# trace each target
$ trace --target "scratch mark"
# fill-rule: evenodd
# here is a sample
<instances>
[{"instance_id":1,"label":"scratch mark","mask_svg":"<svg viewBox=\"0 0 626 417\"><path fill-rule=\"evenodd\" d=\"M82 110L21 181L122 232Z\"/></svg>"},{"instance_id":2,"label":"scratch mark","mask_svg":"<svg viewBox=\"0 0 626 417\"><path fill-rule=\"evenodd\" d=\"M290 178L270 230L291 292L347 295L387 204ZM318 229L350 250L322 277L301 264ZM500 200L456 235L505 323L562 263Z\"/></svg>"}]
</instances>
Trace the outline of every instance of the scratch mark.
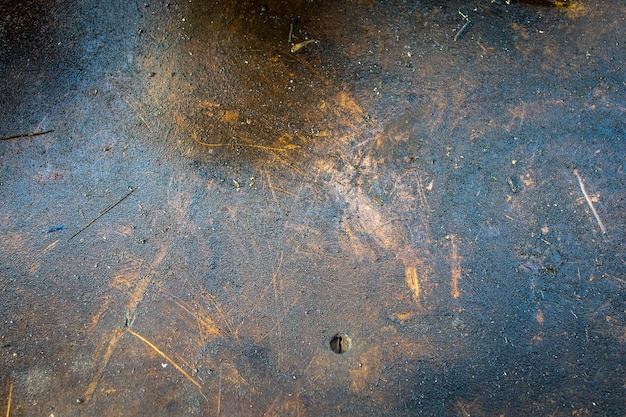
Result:
<instances>
[{"instance_id":1,"label":"scratch mark","mask_svg":"<svg viewBox=\"0 0 626 417\"><path fill-rule=\"evenodd\" d=\"M405 278L408 285L412 292L412 298L416 303L420 304L421 289L418 276L416 266L406 266L405 269Z\"/></svg>"},{"instance_id":2,"label":"scratch mark","mask_svg":"<svg viewBox=\"0 0 626 417\"><path fill-rule=\"evenodd\" d=\"M320 346L318 345L315 350L311 356L311 358L308 363L303 369L301 373L302 376L306 375L306 374L316 358L317 358L318 351L320 350Z\"/></svg>"},{"instance_id":3,"label":"scratch mark","mask_svg":"<svg viewBox=\"0 0 626 417\"><path fill-rule=\"evenodd\" d=\"M48 245L47 247L40 251L39 255L35 256L29 266L28 269L30 273L34 273L40 268L41 264L41 257L43 256L51 250L58 244L59 240L56 240Z\"/></svg>"},{"instance_id":4,"label":"scratch mark","mask_svg":"<svg viewBox=\"0 0 626 417\"><path fill-rule=\"evenodd\" d=\"M252 143L241 142L237 144L239 146L269 151L283 152L301 148L300 146L292 144L287 144L281 147L277 147L261 145L256 144ZM192 134L192 140L202 146L207 147L222 147L226 144L218 142L216 143L205 142L198 138L196 134ZM247 138L243 137L242 139L251 142L251 140Z\"/></svg>"},{"instance_id":5,"label":"scratch mark","mask_svg":"<svg viewBox=\"0 0 626 417\"><path fill-rule=\"evenodd\" d=\"M456 236L452 234L448 236L451 242L451 253L450 257L451 277L451 293L452 297L456 299L460 297L460 292L458 286L458 282L461 277L461 272L460 257L458 254L458 246L456 240Z\"/></svg>"},{"instance_id":6,"label":"scratch mark","mask_svg":"<svg viewBox=\"0 0 626 417\"><path fill-rule=\"evenodd\" d=\"M127 332L133 335L153 349L157 353L169 362L187 379L191 382L197 387L201 390L202 386L194 379L183 369L172 359L159 349L155 345L145 338L139 334L128 328ZM204 394L200 393L204 396Z\"/></svg>"},{"instance_id":7,"label":"scratch mark","mask_svg":"<svg viewBox=\"0 0 626 417\"><path fill-rule=\"evenodd\" d=\"M139 117L149 130L151 129L150 125L148 123L138 110L134 105L130 103L131 102L124 97L121 98L128 104L128 105L138 117Z\"/></svg>"},{"instance_id":8,"label":"scratch mark","mask_svg":"<svg viewBox=\"0 0 626 417\"><path fill-rule=\"evenodd\" d=\"M339 102L340 106L348 110L349 112L362 117L364 113L360 106L344 91L341 91L339 98Z\"/></svg>"},{"instance_id":9,"label":"scratch mark","mask_svg":"<svg viewBox=\"0 0 626 417\"><path fill-rule=\"evenodd\" d=\"M597 212L594 206L592 201L586 191L583 182L582 178L577 169L573 169L573 173L577 178L582 192L584 197L590 208L603 234L606 234L606 229Z\"/></svg>"},{"instance_id":10,"label":"scratch mark","mask_svg":"<svg viewBox=\"0 0 626 417\"><path fill-rule=\"evenodd\" d=\"M265 412L264 411L263 417L275 415L276 414L274 410L276 406L280 400L282 396L282 394L278 394L276 398L274 400L268 407Z\"/></svg>"},{"instance_id":11,"label":"scratch mark","mask_svg":"<svg viewBox=\"0 0 626 417\"><path fill-rule=\"evenodd\" d=\"M283 256L283 252L281 251L276 269L274 271L271 279L266 287L260 295L258 300L256 304L252 308L246 317L247 318L252 316L257 309L259 305L265 297L267 293L272 286L275 281L276 277L279 273L282 262ZM246 320L242 320L242 324L243 322Z\"/></svg>"},{"instance_id":12,"label":"scratch mark","mask_svg":"<svg viewBox=\"0 0 626 417\"><path fill-rule=\"evenodd\" d=\"M137 283L134 290L130 295L126 311L127 324L132 324L132 319L130 323L127 318L134 318L137 306L144 296L145 291L150 281L152 275L167 253L167 246L163 246L150 265L149 272L141 279ZM84 395L84 402L89 401L93 395L103 373L106 368L111 357L120 339L126 331L130 330L127 325L123 330L119 328L114 330L112 335L109 340L105 351L100 361L100 365L98 370L92 379Z\"/></svg>"},{"instance_id":13,"label":"scratch mark","mask_svg":"<svg viewBox=\"0 0 626 417\"><path fill-rule=\"evenodd\" d=\"M84 401L86 402L90 400L100 380L103 373L106 368L114 350L121 337L124 333L124 331L120 329L116 329L113 334L109 341L108 345L100 361L101 365L88 386L86 391L84 395Z\"/></svg>"},{"instance_id":14,"label":"scratch mark","mask_svg":"<svg viewBox=\"0 0 626 417\"><path fill-rule=\"evenodd\" d=\"M276 190L288 195L299 199L300 197L300 196L287 190L281 188L276 186L272 187Z\"/></svg>"},{"instance_id":15,"label":"scratch mark","mask_svg":"<svg viewBox=\"0 0 626 417\"><path fill-rule=\"evenodd\" d=\"M219 370L218 388L217 407L217 411L216 415L219 417L221 414L221 406L222 386L222 367L220 363Z\"/></svg>"},{"instance_id":16,"label":"scratch mark","mask_svg":"<svg viewBox=\"0 0 626 417\"><path fill-rule=\"evenodd\" d=\"M284 299L283 302L279 302L279 294L282 294L282 280L278 273L274 273L272 279L272 283L274 291L274 301L276 312L276 321L273 327L277 329L278 336L279 340L282 340L282 334L281 323L287 312L285 312L283 316L279 318L278 317L281 313L282 306L284 305ZM282 348L282 343L278 343L278 361L277 365L280 369L281 360L283 356ZM281 249L279 258L278 265L282 264L283 255L283 251ZM279 277L279 281L277 284L277 277Z\"/></svg>"},{"instance_id":17,"label":"scratch mark","mask_svg":"<svg viewBox=\"0 0 626 417\"><path fill-rule=\"evenodd\" d=\"M201 313L192 311L191 307L186 303L175 300L173 301L184 311L188 314L196 319L200 333L203 334L205 333L209 335L216 336L222 336L221 331L217 327L211 317L205 312Z\"/></svg>"},{"instance_id":18,"label":"scratch mark","mask_svg":"<svg viewBox=\"0 0 626 417\"><path fill-rule=\"evenodd\" d=\"M293 307L300 299L299 295L284 313L276 322L272 328L265 333L262 337L255 341L256 345L262 341L266 338L277 328L279 328L280 324L285 318Z\"/></svg>"},{"instance_id":19,"label":"scratch mark","mask_svg":"<svg viewBox=\"0 0 626 417\"><path fill-rule=\"evenodd\" d=\"M10 413L12 398L13 387L13 383L11 380L9 383L9 384L8 405L7 403L6 417L10 417Z\"/></svg>"},{"instance_id":20,"label":"scratch mark","mask_svg":"<svg viewBox=\"0 0 626 417\"><path fill-rule=\"evenodd\" d=\"M284 168L294 171L301 176L306 179L313 180L312 176L297 167L298 163L292 159L288 158L285 154L281 154L276 156L277 161L283 164Z\"/></svg>"},{"instance_id":21,"label":"scratch mark","mask_svg":"<svg viewBox=\"0 0 626 417\"><path fill-rule=\"evenodd\" d=\"M56 246L60 240L56 240L50 244L45 248L41 251L40 255L44 255Z\"/></svg>"},{"instance_id":22,"label":"scratch mark","mask_svg":"<svg viewBox=\"0 0 626 417\"><path fill-rule=\"evenodd\" d=\"M223 310L215 299L215 298L212 294L207 292L207 294L210 300L224 321L229 333L230 334L237 339L237 333L238 329L233 330L233 328L231 324Z\"/></svg>"},{"instance_id":23,"label":"scratch mark","mask_svg":"<svg viewBox=\"0 0 626 417\"><path fill-rule=\"evenodd\" d=\"M279 202L274 191L274 186L273 186L271 178L269 174L266 170L264 170L268 181L268 185L270 190L272 194L272 196L277 206L280 206Z\"/></svg>"},{"instance_id":24,"label":"scratch mark","mask_svg":"<svg viewBox=\"0 0 626 417\"><path fill-rule=\"evenodd\" d=\"M430 208L426 195L424 191L424 188L421 183L419 176L416 173L416 182L418 189L418 194L421 201L423 205L427 212L430 212Z\"/></svg>"}]
</instances>

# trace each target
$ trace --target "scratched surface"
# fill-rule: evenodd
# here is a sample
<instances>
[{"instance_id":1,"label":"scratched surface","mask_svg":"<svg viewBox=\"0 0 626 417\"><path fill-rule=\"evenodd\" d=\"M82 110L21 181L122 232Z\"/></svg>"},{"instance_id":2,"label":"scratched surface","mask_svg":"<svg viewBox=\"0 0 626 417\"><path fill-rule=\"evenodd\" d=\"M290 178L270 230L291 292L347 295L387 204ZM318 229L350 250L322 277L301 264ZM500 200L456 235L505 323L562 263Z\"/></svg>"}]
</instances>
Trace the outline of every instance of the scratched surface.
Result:
<instances>
[{"instance_id":1,"label":"scratched surface","mask_svg":"<svg viewBox=\"0 0 626 417\"><path fill-rule=\"evenodd\" d=\"M626 8L621 2L572 1L558 6L510 2L298 1L80 2L7 1L0 5L1 137L51 130L47 134L0 140L0 361L0 408L8 416L124 415L303 416L342 415L624 415L626 330L624 224L625 101L623 31ZM351 338L350 350L338 355L331 350L330 339L339 332Z\"/></svg>"}]
</instances>

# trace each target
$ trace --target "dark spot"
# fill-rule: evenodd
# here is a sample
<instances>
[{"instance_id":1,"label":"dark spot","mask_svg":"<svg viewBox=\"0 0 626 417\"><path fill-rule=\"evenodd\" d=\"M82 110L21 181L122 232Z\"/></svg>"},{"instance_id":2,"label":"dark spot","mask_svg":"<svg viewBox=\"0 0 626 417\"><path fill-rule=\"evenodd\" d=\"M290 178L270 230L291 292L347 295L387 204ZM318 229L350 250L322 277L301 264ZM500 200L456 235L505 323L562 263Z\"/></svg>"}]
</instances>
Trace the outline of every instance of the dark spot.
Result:
<instances>
[{"instance_id":1,"label":"dark spot","mask_svg":"<svg viewBox=\"0 0 626 417\"><path fill-rule=\"evenodd\" d=\"M330 343L330 347L332 351L338 354L343 353L347 351L351 348L351 339L345 334L337 333L331 338Z\"/></svg>"}]
</instances>

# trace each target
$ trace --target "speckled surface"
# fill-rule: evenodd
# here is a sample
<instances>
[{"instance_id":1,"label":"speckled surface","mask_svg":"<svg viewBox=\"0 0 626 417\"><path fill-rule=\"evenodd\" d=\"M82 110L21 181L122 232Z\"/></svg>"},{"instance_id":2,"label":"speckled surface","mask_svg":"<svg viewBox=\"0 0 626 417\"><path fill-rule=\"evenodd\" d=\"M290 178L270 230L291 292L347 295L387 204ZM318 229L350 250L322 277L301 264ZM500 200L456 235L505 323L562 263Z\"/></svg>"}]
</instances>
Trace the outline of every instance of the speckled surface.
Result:
<instances>
[{"instance_id":1,"label":"speckled surface","mask_svg":"<svg viewBox=\"0 0 626 417\"><path fill-rule=\"evenodd\" d=\"M0 141L0 411L12 416L125 415L248 415L252 416L421 415L624 415L626 330L624 224L625 101L623 29L626 7L618 1L573 1L555 8L526 3L405 1L285 1L91 2L31 0L0 3L0 136L52 132ZM336 355L329 342L336 333L350 338L347 351ZM455 36L468 20L472 21L463 36Z\"/></svg>"}]
</instances>

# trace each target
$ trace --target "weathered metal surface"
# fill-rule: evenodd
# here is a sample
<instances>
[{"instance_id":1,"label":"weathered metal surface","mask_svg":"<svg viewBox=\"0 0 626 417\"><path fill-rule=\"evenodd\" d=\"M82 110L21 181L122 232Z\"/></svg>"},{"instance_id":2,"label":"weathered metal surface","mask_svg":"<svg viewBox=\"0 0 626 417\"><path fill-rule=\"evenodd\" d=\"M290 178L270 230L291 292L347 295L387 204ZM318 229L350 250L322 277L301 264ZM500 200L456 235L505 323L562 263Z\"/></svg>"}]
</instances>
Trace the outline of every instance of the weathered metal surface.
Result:
<instances>
[{"instance_id":1,"label":"weathered metal surface","mask_svg":"<svg viewBox=\"0 0 626 417\"><path fill-rule=\"evenodd\" d=\"M272 1L266 2L185 2L5 2L2 6L2 136L54 131L0 141L1 301L2 405L10 416L25 415L623 415L625 330L624 289L624 55L621 30L626 7L618 2L554 1L555 7L503 2L380 2Z\"/></svg>"}]
</instances>

